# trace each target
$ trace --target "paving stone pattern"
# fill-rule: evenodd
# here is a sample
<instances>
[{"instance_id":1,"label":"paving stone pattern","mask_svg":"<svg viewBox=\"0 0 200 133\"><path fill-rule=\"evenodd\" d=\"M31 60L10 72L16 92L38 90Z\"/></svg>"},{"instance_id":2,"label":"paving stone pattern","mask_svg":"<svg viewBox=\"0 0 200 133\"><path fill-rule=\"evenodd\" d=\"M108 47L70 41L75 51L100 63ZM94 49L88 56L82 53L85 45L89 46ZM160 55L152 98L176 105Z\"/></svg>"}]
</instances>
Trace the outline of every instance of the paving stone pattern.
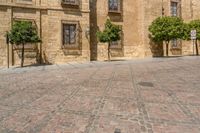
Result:
<instances>
[{"instance_id":1,"label":"paving stone pattern","mask_svg":"<svg viewBox=\"0 0 200 133\"><path fill-rule=\"evenodd\" d=\"M63 65L41 66L34 67L16 68L7 69L3 68L0 69L0 133L119 133L117 132L126 133L200 133L200 57L182 57L180 58L165 58L124 61L108 62L75 63Z\"/></svg>"}]
</instances>

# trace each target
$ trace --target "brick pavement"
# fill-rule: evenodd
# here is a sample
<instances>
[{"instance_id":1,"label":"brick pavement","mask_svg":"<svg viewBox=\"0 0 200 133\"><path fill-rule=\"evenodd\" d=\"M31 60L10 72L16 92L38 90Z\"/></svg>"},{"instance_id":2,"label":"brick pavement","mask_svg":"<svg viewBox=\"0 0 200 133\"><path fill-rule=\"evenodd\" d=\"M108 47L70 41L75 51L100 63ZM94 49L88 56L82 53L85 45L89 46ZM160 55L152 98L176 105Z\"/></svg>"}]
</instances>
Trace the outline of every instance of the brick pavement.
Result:
<instances>
[{"instance_id":1,"label":"brick pavement","mask_svg":"<svg viewBox=\"0 0 200 133\"><path fill-rule=\"evenodd\" d=\"M22 68L0 69L0 133L115 133L118 129L122 133L200 133L200 68L200 57L181 57L181 58L133 60L129 61L105 62L95 62L79 64L80 63L63 65L43 66Z\"/></svg>"}]
</instances>

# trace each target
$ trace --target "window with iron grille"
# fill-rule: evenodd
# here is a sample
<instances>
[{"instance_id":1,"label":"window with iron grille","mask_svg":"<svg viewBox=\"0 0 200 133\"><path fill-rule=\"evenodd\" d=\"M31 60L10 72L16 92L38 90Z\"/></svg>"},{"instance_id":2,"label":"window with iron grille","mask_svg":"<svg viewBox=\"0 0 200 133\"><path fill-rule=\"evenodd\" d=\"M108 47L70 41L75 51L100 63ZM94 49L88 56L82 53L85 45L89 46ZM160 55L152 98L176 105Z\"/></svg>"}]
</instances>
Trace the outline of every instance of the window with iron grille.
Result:
<instances>
[{"instance_id":1,"label":"window with iron grille","mask_svg":"<svg viewBox=\"0 0 200 133\"><path fill-rule=\"evenodd\" d=\"M120 10L120 4L121 4L120 0L109 0L108 4L109 6L109 11L112 12L120 12L121 8Z\"/></svg>"},{"instance_id":2,"label":"window with iron grille","mask_svg":"<svg viewBox=\"0 0 200 133\"><path fill-rule=\"evenodd\" d=\"M178 16L178 2L171 2L171 15L174 16Z\"/></svg>"},{"instance_id":3,"label":"window with iron grille","mask_svg":"<svg viewBox=\"0 0 200 133\"><path fill-rule=\"evenodd\" d=\"M77 25L75 24L63 24L63 45L75 45L76 43L76 30L77 32L76 28L77 30Z\"/></svg>"},{"instance_id":4,"label":"window with iron grille","mask_svg":"<svg viewBox=\"0 0 200 133\"><path fill-rule=\"evenodd\" d=\"M62 0L62 3L65 4L78 5L79 4L79 0Z\"/></svg>"},{"instance_id":5,"label":"window with iron grille","mask_svg":"<svg viewBox=\"0 0 200 133\"><path fill-rule=\"evenodd\" d=\"M171 42L171 46L172 50L174 48L181 48L181 40L179 39L173 39Z\"/></svg>"},{"instance_id":6,"label":"window with iron grille","mask_svg":"<svg viewBox=\"0 0 200 133\"><path fill-rule=\"evenodd\" d=\"M178 46L177 40L175 39L174 38L171 42L172 46L172 48L177 48Z\"/></svg>"}]
</instances>

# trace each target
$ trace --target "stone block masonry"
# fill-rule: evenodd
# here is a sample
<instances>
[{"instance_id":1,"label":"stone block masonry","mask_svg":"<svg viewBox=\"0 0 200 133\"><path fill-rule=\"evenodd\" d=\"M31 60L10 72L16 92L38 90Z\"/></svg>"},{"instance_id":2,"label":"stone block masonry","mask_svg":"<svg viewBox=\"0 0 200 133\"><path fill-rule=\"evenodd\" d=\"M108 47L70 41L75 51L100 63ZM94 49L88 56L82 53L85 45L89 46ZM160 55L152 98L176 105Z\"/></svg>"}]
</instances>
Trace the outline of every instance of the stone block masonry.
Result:
<instances>
[{"instance_id":1,"label":"stone block masonry","mask_svg":"<svg viewBox=\"0 0 200 133\"><path fill-rule=\"evenodd\" d=\"M176 9L181 9L179 16L187 22L194 19L200 19L200 3L196 0L163 0L163 2L160 0L119 0L117 10L112 10L116 8L109 7L109 0L76 0L79 4L67 3L62 3L62 0L49 1L47 0L30 0L29 2L21 0L0 0L0 66L6 66L8 54L5 36L6 32L10 30L13 23L20 20L32 21L35 26L37 27L38 33L42 40L42 44L32 44L37 46L35 49L31 48L35 46L27 46L25 54L25 64L29 65L39 63L54 64L72 62L76 61L78 62L94 60L107 60L107 46L98 42L96 35L96 31L104 29L104 24L107 18L111 19L112 22L122 27L122 32L121 41L116 45L111 47L111 59L128 59L150 57L161 56L165 55L165 46L161 45L155 45L149 38L148 27L154 19L163 15L166 16L171 16L171 2L176 2L181 6ZM180 56L193 54L193 47L191 42L177 41L177 45L171 44L169 50L170 56ZM20 61L20 50L14 46L9 48L10 65L19 65ZM69 27L75 24L75 30L64 29L64 24L69 26ZM71 46L70 42L74 42Z\"/></svg>"}]
</instances>

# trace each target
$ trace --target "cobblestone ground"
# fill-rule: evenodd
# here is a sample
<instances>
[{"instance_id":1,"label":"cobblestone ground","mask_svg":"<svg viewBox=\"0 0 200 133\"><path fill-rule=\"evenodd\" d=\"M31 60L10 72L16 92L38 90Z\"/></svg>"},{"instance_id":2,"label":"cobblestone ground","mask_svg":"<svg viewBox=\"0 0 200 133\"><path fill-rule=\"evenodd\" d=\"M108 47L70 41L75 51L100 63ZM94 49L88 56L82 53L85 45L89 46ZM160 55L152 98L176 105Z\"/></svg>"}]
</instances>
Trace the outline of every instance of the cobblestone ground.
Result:
<instances>
[{"instance_id":1,"label":"cobblestone ground","mask_svg":"<svg viewBox=\"0 0 200 133\"><path fill-rule=\"evenodd\" d=\"M178 58L152 59L110 62L94 62L81 64L76 63L63 65L44 66L20 68L13 68L9 70L4 69L0 69L0 133L120 133L200 133L200 57L182 57Z\"/></svg>"}]
</instances>

